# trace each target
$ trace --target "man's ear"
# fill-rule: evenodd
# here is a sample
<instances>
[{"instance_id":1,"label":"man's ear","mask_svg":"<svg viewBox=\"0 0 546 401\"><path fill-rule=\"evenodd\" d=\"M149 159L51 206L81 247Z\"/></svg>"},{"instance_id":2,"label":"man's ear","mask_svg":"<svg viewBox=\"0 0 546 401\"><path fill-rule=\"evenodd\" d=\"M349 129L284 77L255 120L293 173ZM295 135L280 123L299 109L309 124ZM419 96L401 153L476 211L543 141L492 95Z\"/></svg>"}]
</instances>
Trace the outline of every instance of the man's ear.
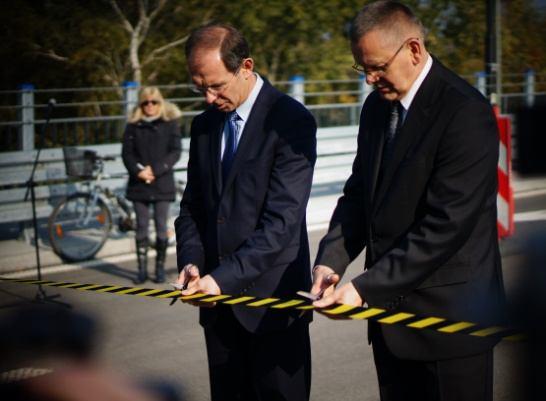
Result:
<instances>
[{"instance_id":1,"label":"man's ear","mask_svg":"<svg viewBox=\"0 0 546 401\"><path fill-rule=\"evenodd\" d=\"M409 41L408 44L411 53L412 61L413 65L418 65L423 60L425 53L424 49L424 45L421 40L421 39L416 38Z\"/></svg>"},{"instance_id":2,"label":"man's ear","mask_svg":"<svg viewBox=\"0 0 546 401\"><path fill-rule=\"evenodd\" d=\"M247 79L253 71L254 66L254 62L252 58L245 58L242 63L241 68L241 70L243 73L244 78Z\"/></svg>"}]
</instances>

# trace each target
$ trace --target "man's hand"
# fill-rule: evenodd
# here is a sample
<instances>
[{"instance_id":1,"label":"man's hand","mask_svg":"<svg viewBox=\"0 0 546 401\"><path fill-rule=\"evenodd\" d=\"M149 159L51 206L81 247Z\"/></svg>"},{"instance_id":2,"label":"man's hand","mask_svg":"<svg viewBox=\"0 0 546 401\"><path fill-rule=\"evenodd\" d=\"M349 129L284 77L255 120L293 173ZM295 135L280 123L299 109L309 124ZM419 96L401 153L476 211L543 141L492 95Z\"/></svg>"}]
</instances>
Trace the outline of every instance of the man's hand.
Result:
<instances>
[{"instance_id":1,"label":"man's hand","mask_svg":"<svg viewBox=\"0 0 546 401\"><path fill-rule=\"evenodd\" d=\"M188 282L188 288L182 291L182 295L186 296L191 295L197 293L202 293L212 295L220 295L221 291L215 280L209 275L207 275L202 278Z\"/></svg>"},{"instance_id":2,"label":"man's hand","mask_svg":"<svg viewBox=\"0 0 546 401\"><path fill-rule=\"evenodd\" d=\"M313 285L311 289L311 293L318 296L320 300L323 297L331 295L334 292L335 286L339 281L340 279L339 275L334 272L330 267L323 265L316 265L313 270Z\"/></svg>"},{"instance_id":3,"label":"man's hand","mask_svg":"<svg viewBox=\"0 0 546 401\"><path fill-rule=\"evenodd\" d=\"M193 264L186 264L180 272L176 283L182 285L182 290L186 290L190 285L194 285L198 281L200 277L199 270L197 266Z\"/></svg>"},{"instance_id":4,"label":"man's hand","mask_svg":"<svg viewBox=\"0 0 546 401\"><path fill-rule=\"evenodd\" d=\"M200 293L212 295L220 295L221 291L215 280L209 275L207 275L202 278L190 282L187 289L181 292L183 296L192 295L196 293ZM212 307L216 306L216 302L200 302L199 299L194 300L184 301L191 304L195 306L204 307Z\"/></svg>"},{"instance_id":5,"label":"man's hand","mask_svg":"<svg viewBox=\"0 0 546 401\"><path fill-rule=\"evenodd\" d=\"M360 296L356 289L352 283L348 283L336 289L332 294L312 303L317 308L324 308L336 304L343 304L355 306L363 306L364 300ZM335 318L337 317L325 314L328 317Z\"/></svg>"}]
</instances>

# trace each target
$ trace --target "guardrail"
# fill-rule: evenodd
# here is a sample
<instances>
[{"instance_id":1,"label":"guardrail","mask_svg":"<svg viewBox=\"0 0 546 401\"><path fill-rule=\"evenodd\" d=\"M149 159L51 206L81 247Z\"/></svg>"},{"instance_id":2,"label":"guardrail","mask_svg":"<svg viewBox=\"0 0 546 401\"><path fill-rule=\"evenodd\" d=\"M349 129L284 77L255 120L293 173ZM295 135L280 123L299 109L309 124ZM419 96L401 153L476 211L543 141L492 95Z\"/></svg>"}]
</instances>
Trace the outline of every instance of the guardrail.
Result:
<instances>
[{"instance_id":1,"label":"guardrail","mask_svg":"<svg viewBox=\"0 0 546 401\"><path fill-rule=\"evenodd\" d=\"M345 127L323 128L319 129L317 135L317 151L318 157L314 173L312 196L318 196L328 193L339 193L339 188L350 174L352 164L356 151L357 126L343 126ZM11 223L21 223L21 231L32 219L31 201L24 202L27 181L30 175L36 151L3 152L0 157L0 224ZM36 184L37 214L43 223L60 199L78 190L81 184L67 179L62 152L62 148L42 149L35 177ZM94 150L100 155L117 157L114 161L105 162L105 172L112 177L100 183L115 192L124 191L126 183L126 171L120 156L121 144L107 144L109 145L81 146L82 149ZM175 177L185 181L189 146L189 138L184 138L182 156L175 166Z\"/></svg>"},{"instance_id":2,"label":"guardrail","mask_svg":"<svg viewBox=\"0 0 546 401\"><path fill-rule=\"evenodd\" d=\"M137 103L138 85L130 82L121 87L47 89L37 89L27 84L16 91L0 91L0 151L31 150L37 147L53 148L70 145L94 145L119 142L126 122L126 116ZM291 81L277 81L275 85L306 105L314 115L320 127L357 125L361 106L372 88L366 84L364 78L337 80L307 80L296 75ZM530 106L537 102L546 101L546 76L529 71L524 74L503 74L502 94L497 95L502 113L510 113L523 106ZM203 98L193 95L188 84L159 86L166 98L180 106L183 112L180 122L182 135L188 137L192 118L204 107ZM35 137L35 133L41 132L45 110L49 99L55 97L57 103L51 124L43 138ZM484 73L463 77L472 83L484 94L491 91Z\"/></svg>"}]
</instances>

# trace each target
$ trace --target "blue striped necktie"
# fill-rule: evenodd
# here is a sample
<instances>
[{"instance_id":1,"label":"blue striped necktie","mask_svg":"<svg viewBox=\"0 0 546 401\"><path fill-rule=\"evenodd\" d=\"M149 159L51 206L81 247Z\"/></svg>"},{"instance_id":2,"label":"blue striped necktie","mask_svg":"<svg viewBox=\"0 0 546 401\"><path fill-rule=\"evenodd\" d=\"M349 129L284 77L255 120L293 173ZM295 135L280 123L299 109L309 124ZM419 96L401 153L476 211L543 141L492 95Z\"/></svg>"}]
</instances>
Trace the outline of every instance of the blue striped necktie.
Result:
<instances>
[{"instance_id":1,"label":"blue striped necktie","mask_svg":"<svg viewBox=\"0 0 546 401\"><path fill-rule=\"evenodd\" d=\"M228 113L227 117L228 119L228 130L225 142L225 146L223 155L222 160L222 174L223 182L227 181L226 180L232 165L236 150L237 138L239 130L239 126L238 122L240 118L236 111Z\"/></svg>"}]
</instances>

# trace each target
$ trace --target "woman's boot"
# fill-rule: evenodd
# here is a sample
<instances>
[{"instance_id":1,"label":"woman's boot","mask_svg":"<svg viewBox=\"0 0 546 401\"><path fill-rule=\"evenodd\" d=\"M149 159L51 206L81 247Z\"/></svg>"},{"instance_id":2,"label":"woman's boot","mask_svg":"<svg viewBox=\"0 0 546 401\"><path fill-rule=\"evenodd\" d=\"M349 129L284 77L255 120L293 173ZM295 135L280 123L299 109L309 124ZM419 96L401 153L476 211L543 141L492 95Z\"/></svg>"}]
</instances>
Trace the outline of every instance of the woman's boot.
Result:
<instances>
[{"instance_id":1,"label":"woman's boot","mask_svg":"<svg viewBox=\"0 0 546 401\"><path fill-rule=\"evenodd\" d=\"M136 284L141 284L145 282L148 278L147 269L147 261L148 243L148 239L142 240L136 240L137 259L138 265L138 275L135 281Z\"/></svg>"},{"instance_id":2,"label":"woman's boot","mask_svg":"<svg viewBox=\"0 0 546 401\"><path fill-rule=\"evenodd\" d=\"M166 251L168 244L168 239L159 239L159 237L156 241L156 263L155 267L156 277L155 283L165 283L165 272L164 267L166 256Z\"/></svg>"}]
</instances>

